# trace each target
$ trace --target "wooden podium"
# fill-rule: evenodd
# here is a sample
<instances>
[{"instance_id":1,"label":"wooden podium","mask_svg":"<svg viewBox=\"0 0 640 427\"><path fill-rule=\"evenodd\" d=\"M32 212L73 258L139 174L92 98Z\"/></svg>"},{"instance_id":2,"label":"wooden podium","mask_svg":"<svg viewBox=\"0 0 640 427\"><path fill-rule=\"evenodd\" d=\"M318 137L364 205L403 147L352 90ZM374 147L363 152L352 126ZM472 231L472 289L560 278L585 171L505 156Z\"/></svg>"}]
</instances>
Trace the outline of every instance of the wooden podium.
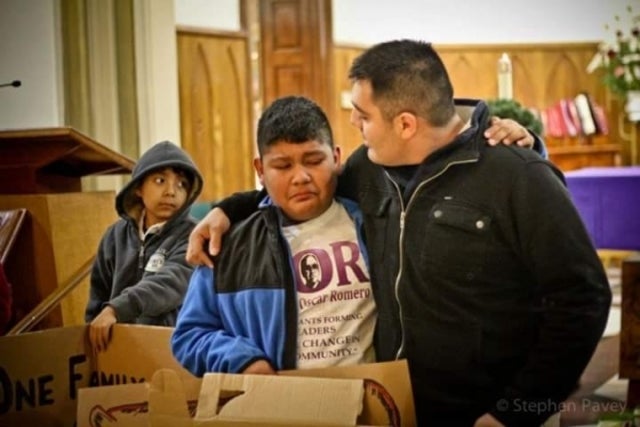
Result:
<instances>
[{"instance_id":1,"label":"wooden podium","mask_svg":"<svg viewBox=\"0 0 640 427\"><path fill-rule=\"evenodd\" d=\"M0 210L27 208L28 214L5 265L8 278L13 287L14 311L14 323L20 320L41 301L72 278L96 253L100 239L107 227L117 219L114 204L115 192L82 192L81 178L88 175L129 174L136 163L131 159L113 151L75 130L63 127L35 129L0 131ZM39 323L37 329L84 324L84 311L88 297L89 276L87 276L52 312Z\"/></svg>"}]
</instances>

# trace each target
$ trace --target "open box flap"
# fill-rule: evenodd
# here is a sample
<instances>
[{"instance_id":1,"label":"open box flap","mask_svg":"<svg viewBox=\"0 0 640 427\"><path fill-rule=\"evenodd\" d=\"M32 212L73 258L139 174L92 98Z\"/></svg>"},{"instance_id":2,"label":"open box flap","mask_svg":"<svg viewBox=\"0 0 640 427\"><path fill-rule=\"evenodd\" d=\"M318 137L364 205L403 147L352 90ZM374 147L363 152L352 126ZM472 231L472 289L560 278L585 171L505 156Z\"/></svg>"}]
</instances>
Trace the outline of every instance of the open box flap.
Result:
<instances>
[{"instance_id":1,"label":"open box flap","mask_svg":"<svg viewBox=\"0 0 640 427\"><path fill-rule=\"evenodd\" d=\"M202 381L196 415L193 421L189 415L182 381L173 370L163 369L155 373L149 387L149 424L154 427L171 427L234 425L306 425L329 426L355 426L358 415L361 409L364 391L362 379L303 378L279 376L224 374L206 374Z\"/></svg>"},{"instance_id":2,"label":"open box flap","mask_svg":"<svg viewBox=\"0 0 640 427\"><path fill-rule=\"evenodd\" d=\"M313 421L318 425L355 425L357 417L362 408L362 402L364 391L362 379L305 378L278 376L225 374L213 373L204 375L196 420L215 417L220 420L224 419L302 423ZM235 396L221 406L208 396L224 397L225 393Z\"/></svg>"}]
</instances>

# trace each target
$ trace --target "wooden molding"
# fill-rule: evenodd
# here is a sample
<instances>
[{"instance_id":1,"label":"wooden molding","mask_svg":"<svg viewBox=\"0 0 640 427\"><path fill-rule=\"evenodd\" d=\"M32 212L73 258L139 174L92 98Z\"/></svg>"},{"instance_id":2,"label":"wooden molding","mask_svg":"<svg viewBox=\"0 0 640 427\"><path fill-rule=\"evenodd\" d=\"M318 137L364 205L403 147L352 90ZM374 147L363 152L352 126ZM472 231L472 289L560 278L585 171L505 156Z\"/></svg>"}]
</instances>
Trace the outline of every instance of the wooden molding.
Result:
<instances>
[{"instance_id":1,"label":"wooden molding","mask_svg":"<svg viewBox=\"0 0 640 427\"><path fill-rule=\"evenodd\" d=\"M606 108L607 96L599 74L588 74L585 69L597 50L597 42L578 43L451 45L439 45L435 46L446 66L454 86L455 96L460 98L497 99L497 61L503 52L509 53L513 68L513 97L524 106L539 109L548 107L564 98L575 97L579 92L587 91L595 102ZM614 125L616 116L608 109L610 135L593 138L565 138L561 140L549 139L548 146L565 145L560 151L553 151L554 159L563 171L590 165L591 158L595 165L612 165L626 162L620 159L620 152L625 153L627 148L621 145ZM341 104L341 95L349 96L350 86L347 76L352 60L364 51L365 47L337 44L334 48L334 100L335 112L332 121L337 142L347 156L362 143L360 133L349 124L350 106ZM581 148L591 143L606 144L609 150L604 150L603 146L592 149ZM571 153L575 146L576 159L571 159Z\"/></svg>"}]
</instances>

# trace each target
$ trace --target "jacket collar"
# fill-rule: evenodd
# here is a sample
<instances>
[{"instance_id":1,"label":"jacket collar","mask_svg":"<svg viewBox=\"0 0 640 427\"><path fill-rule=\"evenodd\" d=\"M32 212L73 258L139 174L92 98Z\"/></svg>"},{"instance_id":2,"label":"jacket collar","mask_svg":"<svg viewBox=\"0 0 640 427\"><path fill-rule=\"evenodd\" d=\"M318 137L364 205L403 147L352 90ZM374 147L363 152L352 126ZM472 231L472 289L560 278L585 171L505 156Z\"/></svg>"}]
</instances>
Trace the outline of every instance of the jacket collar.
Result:
<instances>
[{"instance_id":1,"label":"jacket collar","mask_svg":"<svg viewBox=\"0 0 640 427\"><path fill-rule=\"evenodd\" d=\"M463 99L456 99L456 108L459 115L463 118L469 117L469 126L457 136L454 140L427 156L418 167L413 177L407 184L403 192L403 199L408 200L420 183L443 172L451 165L477 162L486 144L486 139L483 134L487 126L490 116L487 104L483 101Z\"/></svg>"},{"instance_id":2,"label":"jacket collar","mask_svg":"<svg viewBox=\"0 0 640 427\"><path fill-rule=\"evenodd\" d=\"M477 161L480 157L480 154L486 144L486 139L483 134L488 125L490 114L487 104L483 101L462 99L456 101L456 106L462 118L469 117L468 127L463 131L450 143L430 154L419 166L417 176L429 175L452 163Z\"/></svg>"}]
</instances>

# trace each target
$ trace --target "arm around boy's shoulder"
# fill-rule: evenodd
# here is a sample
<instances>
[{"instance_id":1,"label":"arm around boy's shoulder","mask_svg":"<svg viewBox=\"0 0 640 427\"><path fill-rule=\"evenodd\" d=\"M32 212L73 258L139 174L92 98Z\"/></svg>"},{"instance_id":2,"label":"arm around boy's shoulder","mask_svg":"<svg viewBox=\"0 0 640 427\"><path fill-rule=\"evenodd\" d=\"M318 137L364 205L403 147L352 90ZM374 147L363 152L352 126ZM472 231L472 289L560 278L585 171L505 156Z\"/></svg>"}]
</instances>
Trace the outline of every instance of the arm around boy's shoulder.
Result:
<instances>
[{"instance_id":1,"label":"arm around boy's shoulder","mask_svg":"<svg viewBox=\"0 0 640 427\"><path fill-rule=\"evenodd\" d=\"M237 192L228 197L227 197L212 205L212 209L216 207L222 209L232 223L235 223L247 218L258 209L260 202L267 196L266 189L241 192Z\"/></svg>"},{"instance_id":2,"label":"arm around boy's shoulder","mask_svg":"<svg viewBox=\"0 0 640 427\"><path fill-rule=\"evenodd\" d=\"M547 159L549 158L548 151L545 143L543 139L536 134L532 132L530 132L531 134L534 138L534 142L532 147L532 150L539 154L542 158Z\"/></svg>"},{"instance_id":3,"label":"arm around boy's shoulder","mask_svg":"<svg viewBox=\"0 0 640 427\"><path fill-rule=\"evenodd\" d=\"M365 182L376 172L382 171L381 166L372 163L367 154L368 148L363 144L354 151L343 165L342 169L338 178L338 185L336 191L336 195L353 200L358 201L360 196L360 185Z\"/></svg>"}]
</instances>

